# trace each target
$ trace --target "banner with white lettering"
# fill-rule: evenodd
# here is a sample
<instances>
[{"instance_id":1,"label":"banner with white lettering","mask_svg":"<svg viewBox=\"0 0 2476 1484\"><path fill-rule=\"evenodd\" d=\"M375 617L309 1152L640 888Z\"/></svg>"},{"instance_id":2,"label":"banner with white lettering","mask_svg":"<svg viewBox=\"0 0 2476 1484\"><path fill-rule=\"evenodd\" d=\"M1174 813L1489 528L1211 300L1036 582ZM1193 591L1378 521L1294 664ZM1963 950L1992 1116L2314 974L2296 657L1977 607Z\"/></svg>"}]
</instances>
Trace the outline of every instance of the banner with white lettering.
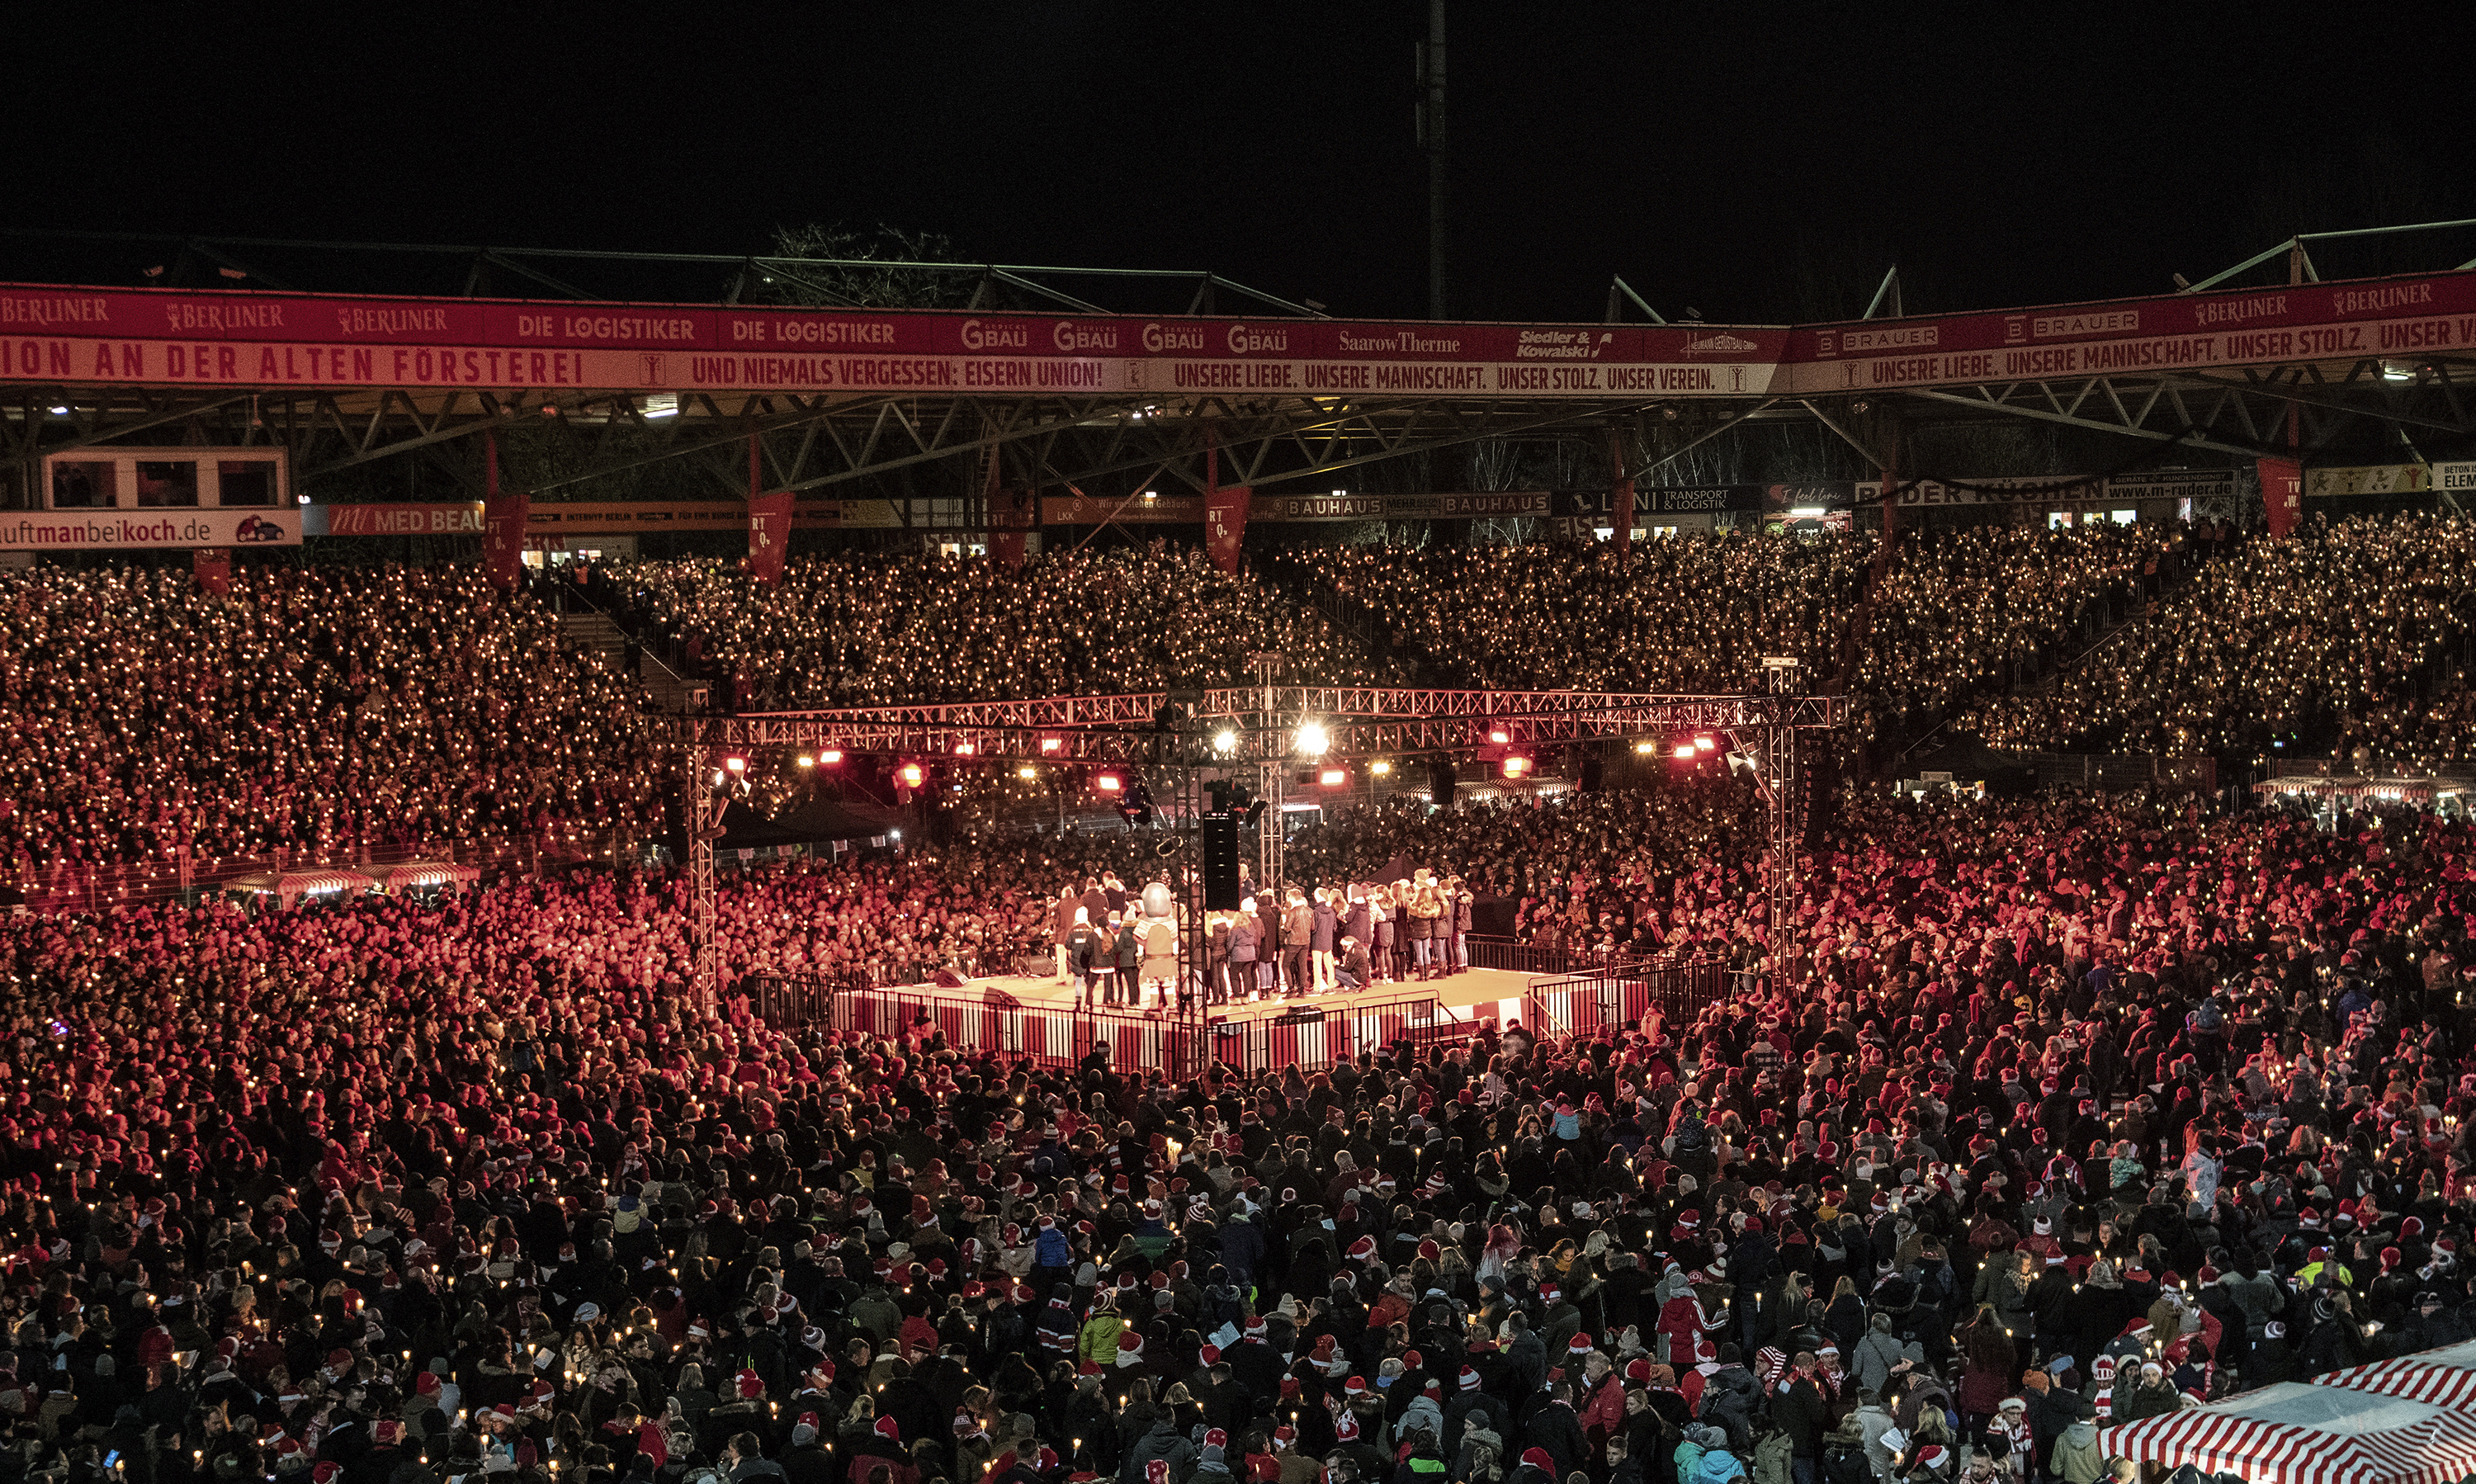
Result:
<instances>
[{"instance_id":1,"label":"banner with white lettering","mask_svg":"<svg viewBox=\"0 0 2476 1484\"><path fill-rule=\"evenodd\" d=\"M299 546L302 539L302 521L298 507L260 510L204 508L146 509L37 510L0 512L0 550L48 551L166 548Z\"/></svg>"},{"instance_id":2,"label":"banner with white lettering","mask_svg":"<svg viewBox=\"0 0 2476 1484\"><path fill-rule=\"evenodd\" d=\"M401 300L238 292L66 289L0 284L0 381L97 383L683 391L856 390L1021 395L1175 392L1355 396L1374 394L1593 398L1763 395L1788 334L1778 328L1444 325L1320 320L996 315L695 306Z\"/></svg>"},{"instance_id":3,"label":"banner with white lettering","mask_svg":"<svg viewBox=\"0 0 2476 1484\"><path fill-rule=\"evenodd\" d=\"M1243 486L1220 486L1207 492L1205 503L1205 532L1207 549L1212 559L1223 572L1234 575L1239 571L1244 534L1250 514L1251 487Z\"/></svg>"},{"instance_id":4,"label":"banner with white lettering","mask_svg":"<svg viewBox=\"0 0 2476 1484\"><path fill-rule=\"evenodd\" d=\"M2257 473L2265 503L2265 523L2273 539L2284 539L2300 519L2302 476L2299 463L2294 458L2262 458L2257 460Z\"/></svg>"},{"instance_id":5,"label":"banner with white lettering","mask_svg":"<svg viewBox=\"0 0 2476 1484\"><path fill-rule=\"evenodd\" d=\"M2314 360L2346 362L2389 356L2426 356L2476 347L2476 274L2455 273L2428 277L2170 295L2111 303L1803 328L1792 332L1772 395L1795 395L2129 373L2145 374Z\"/></svg>"},{"instance_id":6,"label":"banner with white lettering","mask_svg":"<svg viewBox=\"0 0 2476 1484\"><path fill-rule=\"evenodd\" d=\"M521 579L529 500L527 492L502 493L494 433L486 429L483 433L484 501L483 566L491 584L503 590L511 590Z\"/></svg>"},{"instance_id":7,"label":"banner with white lettering","mask_svg":"<svg viewBox=\"0 0 2476 1484\"><path fill-rule=\"evenodd\" d=\"M481 502L429 503L316 504L302 508L305 536L479 535L483 534L484 505Z\"/></svg>"}]
</instances>

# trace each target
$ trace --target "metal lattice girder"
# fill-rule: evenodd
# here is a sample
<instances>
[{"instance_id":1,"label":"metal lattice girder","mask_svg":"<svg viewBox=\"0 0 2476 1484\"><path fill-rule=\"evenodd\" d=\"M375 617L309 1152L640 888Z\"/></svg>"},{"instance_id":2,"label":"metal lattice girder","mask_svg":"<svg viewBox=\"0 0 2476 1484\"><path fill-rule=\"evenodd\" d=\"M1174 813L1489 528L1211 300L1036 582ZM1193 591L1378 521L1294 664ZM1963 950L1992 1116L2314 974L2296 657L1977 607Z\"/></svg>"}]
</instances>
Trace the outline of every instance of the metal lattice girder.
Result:
<instances>
[{"instance_id":1,"label":"metal lattice girder","mask_svg":"<svg viewBox=\"0 0 2476 1484\"><path fill-rule=\"evenodd\" d=\"M2298 408L2307 441L2324 443L2343 423L2360 418L2459 436L2476 432L2466 392L2476 388L2476 370L2443 359L2419 362L2406 374L2382 359L2366 359L2337 365L2315 363L2257 368L2238 374L2190 373L2145 378L2101 376L1905 391L1904 398L2253 457L2283 447L2288 410Z\"/></svg>"},{"instance_id":2,"label":"metal lattice girder","mask_svg":"<svg viewBox=\"0 0 2476 1484\"><path fill-rule=\"evenodd\" d=\"M1469 748L1488 744L1486 730L1500 725L1515 745L1544 745L1668 730L1722 730L1750 733L1768 729L1828 729L1845 724L1849 708L1845 697L1778 695L1644 695L1618 693L1448 691L1387 687L1283 686L1274 690L1274 714L1285 720L1269 734L1261 727L1263 687L1213 688L1183 704L1195 722L1189 736L1228 729L1238 735L1231 758L1287 755L1290 727L1310 718L1324 727L1333 755L1353 756ZM1153 757L1173 742L1152 721L1171 696L1145 694L815 710L695 719L686 725L708 745L744 748L833 746L855 752L1119 762Z\"/></svg>"}]
</instances>

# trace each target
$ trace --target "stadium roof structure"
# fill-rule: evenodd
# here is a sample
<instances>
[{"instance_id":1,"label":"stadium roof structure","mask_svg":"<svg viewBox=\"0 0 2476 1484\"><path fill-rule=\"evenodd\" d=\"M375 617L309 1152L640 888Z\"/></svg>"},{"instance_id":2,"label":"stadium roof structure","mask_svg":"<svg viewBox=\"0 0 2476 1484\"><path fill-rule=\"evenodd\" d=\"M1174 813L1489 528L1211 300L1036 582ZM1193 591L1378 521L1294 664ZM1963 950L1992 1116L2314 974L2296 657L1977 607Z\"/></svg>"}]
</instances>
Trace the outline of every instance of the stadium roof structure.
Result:
<instances>
[{"instance_id":1,"label":"stadium roof structure","mask_svg":"<svg viewBox=\"0 0 2476 1484\"><path fill-rule=\"evenodd\" d=\"M1279 484L1494 436L1618 436L1628 477L1649 482L1685 452L1746 422L1797 420L1829 429L1878 469L1891 464L1891 429L1902 420L2020 419L2250 458L2312 451L2374 428L2394 448L2476 433L2476 263L2422 275L2319 283L2310 248L2336 233L2297 238L2168 296L1945 315L1900 315L1894 279L1858 321L1790 327L1647 323L1621 317L1637 296L1613 290L1603 321L1558 324L1348 321L1200 270L1167 271L20 232L0 235L0 271L109 256L139 262L146 282L230 286L0 285L0 460L146 439L286 445L297 485L384 458L424 458L479 490L473 460L440 457L454 443L519 421L564 430L559 468L527 486L539 499L650 464L685 466L717 500L747 494L747 438L758 436L768 489L868 494L922 466L962 459L984 485L1123 493L1144 485ZM952 308L886 310L840 304L855 286L888 284ZM2284 255L2289 284L2230 287Z\"/></svg>"}]
</instances>

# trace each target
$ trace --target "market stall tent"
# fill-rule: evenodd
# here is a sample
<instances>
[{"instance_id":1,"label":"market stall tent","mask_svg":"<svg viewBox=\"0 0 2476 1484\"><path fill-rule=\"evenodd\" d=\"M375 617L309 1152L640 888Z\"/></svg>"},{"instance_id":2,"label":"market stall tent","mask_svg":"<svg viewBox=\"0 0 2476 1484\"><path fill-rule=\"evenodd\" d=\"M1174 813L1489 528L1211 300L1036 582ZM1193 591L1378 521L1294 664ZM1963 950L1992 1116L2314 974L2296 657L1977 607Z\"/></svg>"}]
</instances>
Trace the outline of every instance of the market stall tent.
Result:
<instances>
[{"instance_id":1,"label":"market stall tent","mask_svg":"<svg viewBox=\"0 0 2476 1484\"><path fill-rule=\"evenodd\" d=\"M392 893L446 887L454 890L479 878L478 868L450 861L414 860L395 864L373 866L367 871L383 890Z\"/></svg>"},{"instance_id":2,"label":"market stall tent","mask_svg":"<svg viewBox=\"0 0 2476 1484\"><path fill-rule=\"evenodd\" d=\"M2170 1469L2189 1464L2206 1472L2233 1472L2258 1484L2454 1484L2476 1471L2476 1416L2434 1404L2347 1388L2303 1383L2280 1383L2219 1401L2098 1431L2099 1449Z\"/></svg>"},{"instance_id":3,"label":"market stall tent","mask_svg":"<svg viewBox=\"0 0 2476 1484\"><path fill-rule=\"evenodd\" d=\"M376 884L370 877L355 871L333 869L308 869L291 871L260 873L234 878L221 884L226 891L275 897L284 907L293 906L303 896L333 894L359 895L372 890Z\"/></svg>"},{"instance_id":4,"label":"market stall tent","mask_svg":"<svg viewBox=\"0 0 2476 1484\"><path fill-rule=\"evenodd\" d=\"M2476 1407L2476 1342L2467 1342L2336 1371L2316 1378L2317 1384L2389 1396L2462 1410Z\"/></svg>"}]
</instances>

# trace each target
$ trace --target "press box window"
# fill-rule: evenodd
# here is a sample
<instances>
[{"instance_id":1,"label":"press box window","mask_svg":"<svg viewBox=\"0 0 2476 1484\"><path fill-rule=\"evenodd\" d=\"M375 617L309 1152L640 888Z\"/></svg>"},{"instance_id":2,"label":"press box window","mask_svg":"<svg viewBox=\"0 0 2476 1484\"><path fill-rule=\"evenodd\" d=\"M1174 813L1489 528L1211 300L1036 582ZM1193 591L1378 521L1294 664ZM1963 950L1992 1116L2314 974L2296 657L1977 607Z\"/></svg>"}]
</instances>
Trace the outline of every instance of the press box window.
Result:
<instances>
[{"instance_id":1,"label":"press box window","mask_svg":"<svg viewBox=\"0 0 2476 1484\"><path fill-rule=\"evenodd\" d=\"M271 507L277 504L278 486L276 464L272 460L252 459L248 460L222 460L218 462L219 505L226 507Z\"/></svg>"},{"instance_id":2,"label":"press box window","mask_svg":"<svg viewBox=\"0 0 2476 1484\"><path fill-rule=\"evenodd\" d=\"M115 505L116 464L108 460L59 460L52 465L52 505L54 508L110 508Z\"/></svg>"},{"instance_id":3,"label":"press box window","mask_svg":"<svg viewBox=\"0 0 2476 1484\"><path fill-rule=\"evenodd\" d=\"M159 461L140 460L136 465L138 507L195 507L198 504L198 469L195 460Z\"/></svg>"}]
</instances>

